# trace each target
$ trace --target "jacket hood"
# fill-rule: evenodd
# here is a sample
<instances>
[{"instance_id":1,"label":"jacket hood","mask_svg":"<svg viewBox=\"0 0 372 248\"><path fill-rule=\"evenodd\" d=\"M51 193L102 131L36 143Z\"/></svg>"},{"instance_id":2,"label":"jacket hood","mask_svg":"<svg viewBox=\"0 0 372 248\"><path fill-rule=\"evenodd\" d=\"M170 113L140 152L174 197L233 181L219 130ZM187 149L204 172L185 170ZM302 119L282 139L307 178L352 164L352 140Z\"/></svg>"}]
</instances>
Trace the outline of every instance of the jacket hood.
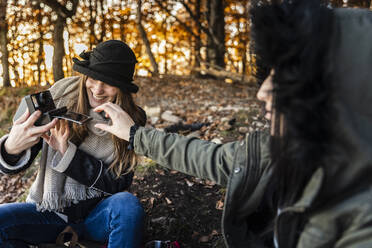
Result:
<instances>
[{"instance_id":1,"label":"jacket hood","mask_svg":"<svg viewBox=\"0 0 372 248\"><path fill-rule=\"evenodd\" d=\"M274 68L274 108L285 116L285 133L284 138L288 140L287 154L292 165L304 166L303 170L314 172L321 167L325 171L317 197L319 204L337 196L344 192L351 192L357 188L369 186L372 169L372 133L369 129L372 125L372 109L370 105L372 99L372 12L360 9L332 9L321 5L319 0L298 0L275 4L259 6L252 10L253 38L258 71L267 71L266 68Z\"/></svg>"},{"instance_id":2,"label":"jacket hood","mask_svg":"<svg viewBox=\"0 0 372 248\"><path fill-rule=\"evenodd\" d=\"M372 184L370 180L372 173L372 99L372 12L368 10L356 9L334 9L334 14L333 29L329 54L328 63L332 72L331 85L332 108L335 114L331 124L332 138L332 142L335 149L328 152L335 156L331 156L325 168L325 186L322 191L323 198L331 195L335 195L340 192L349 192Z\"/></svg>"}]
</instances>

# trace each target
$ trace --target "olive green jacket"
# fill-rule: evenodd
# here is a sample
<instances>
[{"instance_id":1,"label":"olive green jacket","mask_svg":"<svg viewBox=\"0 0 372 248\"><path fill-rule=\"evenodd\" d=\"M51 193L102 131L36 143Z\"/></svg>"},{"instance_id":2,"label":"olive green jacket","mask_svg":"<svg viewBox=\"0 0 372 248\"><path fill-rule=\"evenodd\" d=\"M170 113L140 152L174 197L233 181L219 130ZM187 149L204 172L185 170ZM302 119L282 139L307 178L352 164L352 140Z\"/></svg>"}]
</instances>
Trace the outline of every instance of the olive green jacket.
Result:
<instances>
[{"instance_id":1,"label":"olive green jacket","mask_svg":"<svg viewBox=\"0 0 372 248\"><path fill-rule=\"evenodd\" d=\"M212 180L227 188L226 196L222 220L222 230L227 247L233 248L252 247L247 220L252 212L261 204L265 189L272 175L269 153L269 135L261 132L255 132L247 135L245 141L220 144L177 135L140 127L135 134L134 141L135 152L148 157L165 167L176 170L201 178ZM326 202L319 205L316 200L325 180L324 172L321 167L314 174L303 191L303 197L291 207L279 210L274 222L274 228L273 247L287 248L292 247L305 248L309 247L316 248L321 247L354 248L372 247L372 186L355 188L344 194L335 195ZM303 218L307 220L304 228L296 241L292 245L287 239L295 224L297 218Z\"/></svg>"}]
</instances>

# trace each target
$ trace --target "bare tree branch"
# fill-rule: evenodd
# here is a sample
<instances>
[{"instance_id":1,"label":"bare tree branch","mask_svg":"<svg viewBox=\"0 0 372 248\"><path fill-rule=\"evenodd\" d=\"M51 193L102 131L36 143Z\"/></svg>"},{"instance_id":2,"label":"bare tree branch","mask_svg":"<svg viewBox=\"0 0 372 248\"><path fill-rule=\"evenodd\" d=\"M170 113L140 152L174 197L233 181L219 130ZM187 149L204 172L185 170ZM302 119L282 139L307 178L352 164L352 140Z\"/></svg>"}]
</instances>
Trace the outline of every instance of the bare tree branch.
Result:
<instances>
[{"instance_id":1,"label":"bare tree branch","mask_svg":"<svg viewBox=\"0 0 372 248\"><path fill-rule=\"evenodd\" d=\"M199 72L202 74L208 74L220 79L224 79L228 78L236 82L239 82L253 86L256 84L254 77L250 76L246 76L241 74L228 71L227 71L222 68L213 66L213 68L210 64L210 67L206 69L207 68L193 68L194 70Z\"/></svg>"},{"instance_id":2,"label":"bare tree branch","mask_svg":"<svg viewBox=\"0 0 372 248\"><path fill-rule=\"evenodd\" d=\"M152 66L153 68L153 70L152 74L159 74L158 65L153 54L151 50L151 46L149 41L147 37L146 31L145 31L141 21L142 21L142 11L141 13L142 0L137 0L137 19L136 17L137 26L138 28L143 41Z\"/></svg>"},{"instance_id":3,"label":"bare tree branch","mask_svg":"<svg viewBox=\"0 0 372 248\"><path fill-rule=\"evenodd\" d=\"M208 28L204 26L199 22L200 27L202 31L212 38L213 42L219 46L223 46L216 36L215 36L211 27ZM180 0L180 1L193 20L196 20L196 17L190 8L184 0Z\"/></svg>"},{"instance_id":4,"label":"bare tree branch","mask_svg":"<svg viewBox=\"0 0 372 248\"><path fill-rule=\"evenodd\" d=\"M161 8L162 9L165 11L171 16L176 19L176 21L180 23L185 29L188 32L193 36L196 37L199 35L195 33L192 29L192 28L187 25L187 24L180 20L177 16L173 15L169 9L161 3L163 2L159 0L155 0L155 1Z\"/></svg>"}]
</instances>

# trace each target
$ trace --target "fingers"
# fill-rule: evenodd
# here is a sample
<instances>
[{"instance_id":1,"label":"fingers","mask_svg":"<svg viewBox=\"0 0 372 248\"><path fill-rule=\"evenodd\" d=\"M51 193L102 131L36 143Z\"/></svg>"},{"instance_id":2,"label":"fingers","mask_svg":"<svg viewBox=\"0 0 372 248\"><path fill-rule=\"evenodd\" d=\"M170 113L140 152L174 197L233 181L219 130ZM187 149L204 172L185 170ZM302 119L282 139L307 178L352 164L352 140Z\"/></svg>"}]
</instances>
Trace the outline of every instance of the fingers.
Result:
<instances>
[{"instance_id":1,"label":"fingers","mask_svg":"<svg viewBox=\"0 0 372 248\"><path fill-rule=\"evenodd\" d=\"M68 121L67 120L63 120L62 125L61 124L62 130L63 138L65 138L65 139L69 137L70 131L68 124Z\"/></svg>"},{"instance_id":2,"label":"fingers","mask_svg":"<svg viewBox=\"0 0 372 248\"><path fill-rule=\"evenodd\" d=\"M68 127L68 122L67 120L59 119L57 122L55 127L50 130L51 134L56 137L61 137L66 140L67 140L70 134L69 125Z\"/></svg>"},{"instance_id":3,"label":"fingers","mask_svg":"<svg viewBox=\"0 0 372 248\"><path fill-rule=\"evenodd\" d=\"M107 103L105 103L95 108L94 111L97 112L105 111L108 115L111 115L118 112L125 112L119 105L109 102Z\"/></svg>"},{"instance_id":4,"label":"fingers","mask_svg":"<svg viewBox=\"0 0 372 248\"><path fill-rule=\"evenodd\" d=\"M113 104L111 102L107 102L107 103L102 104L95 108L94 111L96 112L100 112L104 111L111 105Z\"/></svg>"},{"instance_id":5,"label":"fingers","mask_svg":"<svg viewBox=\"0 0 372 248\"><path fill-rule=\"evenodd\" d=\"M29 116L29 111L27 108L26 110L18 119L14 121L14 124L21 124L27 120Z\"/></svg>"},{"instance_id":6,"label":"fingers","mask_svg":"<svg viewBox=\"0 0 372 248\"><path fill-rule=\"evenodd\" d=\"M118 105L110 102L103 104L95 108L94 111L97 112L105 111L106 115L112 119L118 119L120 115L121 116L128 117L131 119L129 115Z\"/></svg>"},{"instance_id":7,"label":"fingers","mask_svg":"<svg viewBox=\"0 0 372 248\"><path fill-rule=\"evenodd\" d=\"M95 112L100 112L105 111L107 115L111 116L114 112L115 110L113 106L115 104L110 103L107 103L103 104L99 106L94 109Z\"/></svg>"},{"instance_id":8,"label":"fingers","mask_svg":"<svg viewBox=\"0 0 372 248\"><path fill-rule=\"evenodd\" d=\"M27 127L35 126L34 125L35 123L41 115L41 111L38 110L36 111L24 122Z\"/></svg>"},{"instance_id":9,"label":"fingers","mask_svg":"<svg viewBox=\"0 0 372 248\"><path fill-rule=\"evenodd\" d=\"M46 134L41 135L41 137L49 144L51 138L52 137Z\"/></svg>"},{"instance_id":10,"label":"fingers","mask_svg":"<svg viewBox=\"0 0 372 248\"><path fill-rule=\"evenodd\" d=\"M58 132L60 130L61 122L63 120L57 119L56 125L55 125L54 129Z\"/></svg>"},{"instance_id":11,"label":"fingers","mask_svg":"<svg viewBox=\"0 0 372 248\"><path fill-rule=\"evenodd\" d=\"M97 128L98 128L104 131L108 131L109 133L110 126L106 124L100 123L98 123L93 126Z\"/></svg>"},{"instance_id":12,"label":"fingers","mask_svg":"<svg viewBox=\"0 0 372 248\"><path fill-rule=\"evenodd\" d=\"M32 128L32 133L38 135L40 135L47 132L53 128L56 124L58 120L57 119L53 119L52 121L45 125L41 126L36 126ZM30 119L32 117L31 115Z\"/></svg>"}]
</instances>

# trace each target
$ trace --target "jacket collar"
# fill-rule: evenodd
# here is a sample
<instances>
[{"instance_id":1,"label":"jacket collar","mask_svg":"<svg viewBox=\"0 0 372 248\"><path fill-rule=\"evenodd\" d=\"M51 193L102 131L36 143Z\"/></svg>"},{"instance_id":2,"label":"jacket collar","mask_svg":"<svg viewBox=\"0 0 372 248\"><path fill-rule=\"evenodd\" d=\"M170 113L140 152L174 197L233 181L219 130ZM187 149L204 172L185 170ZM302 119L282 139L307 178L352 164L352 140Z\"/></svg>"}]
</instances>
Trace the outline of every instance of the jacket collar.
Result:
<instances>
[{"instance_id":1,"label":"jacket collar","mask_svg":"<svg viewBox=\"0 0 372 248\"><path fill-rule=\"evenodd\" d=\"M320 193L324 180L324 169L320 166L313 174L304 188L304 189L301 196L298 201L293 204L292 206L286 207L282 209L278 209L278 215L279 215L285 212L295 212L300 213L304 212L311 207L314 201Z\"/></svg>"},{"instance_id":2,"label":"jacket collar","mask_svg":"<svg viewBox=\"0 0 372 248\"><path fill-rule=\"evenodd\" d=\"M319 193L323 184L324 178L324 169L320 166L314 173L307 184L306 185L302 194L300 198L294 205L295 206L293 207L306 209L310 207Z\"/></svg>"}]
</instances>

